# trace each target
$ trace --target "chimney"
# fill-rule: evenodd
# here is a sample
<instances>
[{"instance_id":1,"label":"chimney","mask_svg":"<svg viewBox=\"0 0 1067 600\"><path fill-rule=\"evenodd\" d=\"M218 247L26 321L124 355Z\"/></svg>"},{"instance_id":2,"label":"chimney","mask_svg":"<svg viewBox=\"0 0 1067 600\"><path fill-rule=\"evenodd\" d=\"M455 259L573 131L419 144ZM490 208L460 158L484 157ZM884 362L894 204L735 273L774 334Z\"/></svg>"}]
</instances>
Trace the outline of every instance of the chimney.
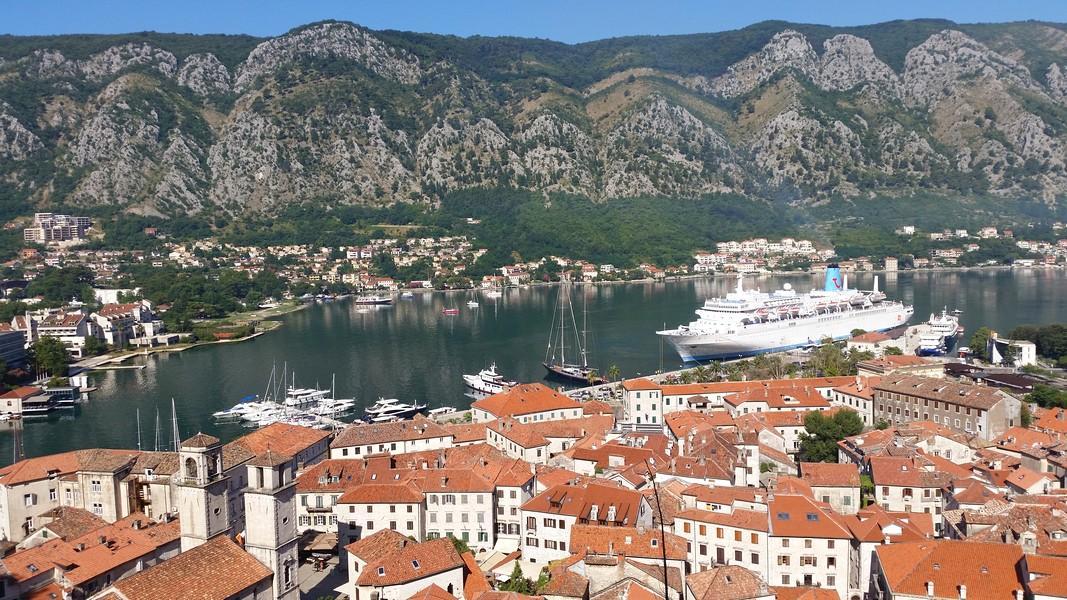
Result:
<instances>
[{"instance_id":1,"label":"chimney","mask_svg":"<svg viewBox=\"0 0 1067 600\"><path fill-rule=\"evenodd\" d=\"M959 600L966 600L967 596L967 586L963 584L961 584L957 587L959 587Z\"/></svg>"},{"instance_id":2,"label":"chimney","mask_svg":"<svg viewBox=\"0 0 1067 600\"><path fill-rule=\"evenodd\" d=\"M137 519L132 522L132 526L134 530L138 530L141 529L142 524L141 520Z\"/></svg>"},{"instance_id":3,"label":"chimney","mask_svg":"<svg viewBox=\"0 0 1067 600\"><path fill-rule=\"evenodd\" d=\"M616 507L613 505L609 505L607 513L607 521L611 522L615 522L616 512Z\"/></svg>"},{"instance_id":4,"label":"chimney","mask_svg":"<svg viewBox=\"0 0 1067 600\"><path fill-rule=\"evenodd\" d=\"M1022 589L1017 589L1012 592L1014 593L1013 594L1014 600L1023 600L1024 597Z\"/></svg>"},{"instance_id":5,"label":"chimney","mask_svg":"<svg viewBox=\"0 0 1067 600\"><path fill-rule=\"evenodd\" d=\"M934 597L934 581L928 581L925 583L926 589L926 593L927 597Z\"/></svg>"},{"instance_id":6,"label":"chimney","mask_svg":"<svg viewBox=\"0 0 1067 600\"><path fill-rule=\"evenodd\" d=\"M102 535L98 536L98 543L101 544L106 544L107 540L106 536Z\"/></svg>"},{"instance_id":7,"label":"chimney","mask_svg":"<svg viewBox=\"0 0 1067 600\"><path fill-rule=\"evenodd\" d=\"M597 521L599 508L597 504L592 504L590 511L590 521Z\"/></svg>"}]
</instances>

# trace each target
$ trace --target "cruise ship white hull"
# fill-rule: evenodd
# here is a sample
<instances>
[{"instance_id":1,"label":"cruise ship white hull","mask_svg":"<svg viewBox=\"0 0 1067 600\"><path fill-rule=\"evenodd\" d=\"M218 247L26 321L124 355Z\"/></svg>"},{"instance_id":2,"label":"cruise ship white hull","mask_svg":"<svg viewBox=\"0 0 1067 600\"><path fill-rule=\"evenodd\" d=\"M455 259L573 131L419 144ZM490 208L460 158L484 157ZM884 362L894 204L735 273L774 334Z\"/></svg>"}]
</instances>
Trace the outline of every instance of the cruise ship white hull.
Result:
<instances>
[{"instance_id":1,"label":"cruise ship white hull","mask_svg":"<svg viewBox=\"0 0 1067 600\"><path fill-rule=\"evenodd\" d=\"M885 303L868 308L843 311L839 313L820 314L807 317L737 326L732 333L703 333L678 331L660 332L671 344L684 362L695 362L736 359L766 353L783 351L816 345L828 337L836 341L848 339L854 329L861 329L867 331L886 331L904 325L912 315L913 308L894 303Z\"/></svg>"}]
</instances>

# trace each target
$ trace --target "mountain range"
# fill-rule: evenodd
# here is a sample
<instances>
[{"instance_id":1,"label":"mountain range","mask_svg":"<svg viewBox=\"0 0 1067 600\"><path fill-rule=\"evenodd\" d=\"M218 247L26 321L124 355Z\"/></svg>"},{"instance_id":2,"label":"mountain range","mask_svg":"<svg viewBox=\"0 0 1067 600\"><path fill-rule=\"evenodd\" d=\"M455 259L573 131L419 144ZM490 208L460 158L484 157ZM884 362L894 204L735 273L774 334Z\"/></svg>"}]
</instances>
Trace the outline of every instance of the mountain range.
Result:
<instances>
[{"instance_id":1,"label":"mountain range","mask_svg":"<svg viewBox=\"0 0 1067 600\"><path fill-rule=\"evenodd\" d=\"M798 203L903 196L921 191L960 197L972 195L1035 199L1051 204L1067 196L1067 24L1035 22L971 25L921 19L845 28L766 21L737 31L695 35L619 38L572 45L536 39L449 36L368 29L346 22L311 23L274 38L152 33L30 37L0 36L0 210L7 216L53 207L107 209L149 215L271 215L294 203L377 206L405 202L433 205L452 192L469 188L512 188L580 196L601 202L634 197L691 198L726 193Z\"/></svg>"}]
</instances>

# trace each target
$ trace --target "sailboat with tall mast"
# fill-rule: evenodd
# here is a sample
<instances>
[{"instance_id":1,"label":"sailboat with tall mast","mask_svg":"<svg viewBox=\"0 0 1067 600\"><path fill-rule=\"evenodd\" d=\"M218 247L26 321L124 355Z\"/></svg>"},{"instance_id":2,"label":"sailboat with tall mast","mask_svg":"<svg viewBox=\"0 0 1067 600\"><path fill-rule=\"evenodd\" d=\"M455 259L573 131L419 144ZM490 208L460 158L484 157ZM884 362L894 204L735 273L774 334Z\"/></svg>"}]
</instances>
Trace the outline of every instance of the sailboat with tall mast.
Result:
<instances>
[{"instance_id":1,"label":"sailboat with tall mast","mask_svg":"<svg viewBox=\"0 0 1067 600\"><path fill-rule=\"evenodd\" d=\"M579 332L567 283L561 282L558 299L558 315L554 313L545 358L543 365L551 376L573 383L585 385L598 385L606 382L598 375L596 369L589 366L587 344L587 309L583 303L582 328ZM577 354L578 362L567 363L567 355L568 319L574 338L574 344L571 355Z\"/></svg>"}]
</instances>

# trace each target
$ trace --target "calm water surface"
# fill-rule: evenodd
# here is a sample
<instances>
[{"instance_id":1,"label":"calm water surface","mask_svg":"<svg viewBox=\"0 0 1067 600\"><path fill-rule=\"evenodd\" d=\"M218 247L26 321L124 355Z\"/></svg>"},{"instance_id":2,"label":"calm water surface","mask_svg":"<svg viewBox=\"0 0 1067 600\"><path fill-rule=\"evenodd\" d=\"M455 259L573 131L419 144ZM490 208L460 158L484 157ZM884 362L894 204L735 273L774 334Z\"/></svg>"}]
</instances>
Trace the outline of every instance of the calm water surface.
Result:
<instances>
[{"instance_id":1,"label":"calm water surface","mask_svg":"<svg viewBox=\"0 0 1067 600\"><path fill-rule=\"evenodd\" d=\"M45 420L27 420L22 431L26 456L90 447L138 447L136 411L141 410L141 446L150 450L155 444L155 414L160 413L162 443L169 444L171 397L176 403L181 436L203 431L228 440L248 431L239 425L214 423L210 413L229 407L244 396L264 392L272 366L286 364L300 386L328 385L335 374L338 397L355 397L364 405L381 396L428 402L431 406L469 406L460 374L476 372L494 360L502 374L521 381L540 381L544 378L543 361L558 288L509 289L496 301L479 295L480 308L467 308L465 302L476 294L427 294L363 312L349 301L318 305L285 317L285 326L251 341L136 359L145 369L93 373L91 382L99 387L88 403ZM708 296L722 295L736 284L730 279L663 282L578 287L572 294L577 309L587 300L591 362L605 371L614 363L626 377L680 365L677 356L652 333L657 329L690 321L695 308ZM1067 274L1062 270L988 271L890 274L880 278L888 296L916 306L915 323L944 306L963 310L962 321L969 332L984 324L1005 333L1017 324L1067 322ZM770 289L788 281L802 291L821 283L822 276L746 277L746 285ZM0 464L9 464L13 456L11 430L0 431ZM868 289L873 277L862 274L849 283ZM449 304L461 308L458 316L443 316L440 311Z\"/></svg>"}]
</instances>

